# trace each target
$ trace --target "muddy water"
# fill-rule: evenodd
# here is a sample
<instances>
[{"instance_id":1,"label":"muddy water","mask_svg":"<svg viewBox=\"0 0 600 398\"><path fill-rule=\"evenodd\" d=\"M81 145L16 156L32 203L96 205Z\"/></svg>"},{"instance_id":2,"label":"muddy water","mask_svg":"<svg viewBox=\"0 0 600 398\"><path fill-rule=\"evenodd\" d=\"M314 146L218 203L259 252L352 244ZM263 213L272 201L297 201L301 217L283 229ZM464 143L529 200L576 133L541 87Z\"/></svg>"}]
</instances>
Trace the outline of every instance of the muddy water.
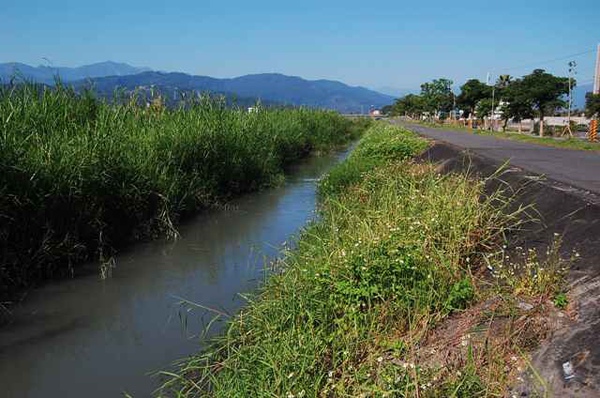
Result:
<instances>
[{"instance_id":1,"label":"muddy water","mask_svg":"<svg viewBox=\"0 0 600 398\"><path fill-rule=\"evenodd\" d=\"M14 323L0 330L0 397L119 397L126 393L139 397L149 396L158 384L157 378L148 375L158 370L168 369L174 360L194 353L201 347L203 339L198 334L215 314L189 304L182 304L182 298L224 313L234 313L245 303L238 293L251 291L264 276L263 263L279 254L284 241L288 241L314 216L316 180L346 155L347 151L326 156L311 158L295 168L282 187L246 196L232 203L233 209L205 213L179 228L182 237L175 241L156 241L139 245L117 257L117 266L109 279L101 280L97 274L49 285L31 293L24 303L14 309ZM217 323L210 331L217 334L222 323Z\"/></svg>"}]
</instances>

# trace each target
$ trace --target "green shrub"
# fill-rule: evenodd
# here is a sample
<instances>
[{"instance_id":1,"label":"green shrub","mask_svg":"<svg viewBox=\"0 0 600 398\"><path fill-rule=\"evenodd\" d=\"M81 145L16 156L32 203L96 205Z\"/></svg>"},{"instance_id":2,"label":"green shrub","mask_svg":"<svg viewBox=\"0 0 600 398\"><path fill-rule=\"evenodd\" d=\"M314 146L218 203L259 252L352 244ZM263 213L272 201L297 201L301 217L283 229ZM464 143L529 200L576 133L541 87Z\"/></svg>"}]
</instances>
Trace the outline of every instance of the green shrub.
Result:
<instances>
[{"instance_id":1,"label":"green shrub","mask_svg":"<svg viewBox=\"0 0 600 398\"><path fill-rule=\"evenodd\" d=\"M324 196L340 194L348 187L360 181L368 171L392 161L401 161L411 157L425 150L428 145L426 141L407 131L399 129L385 123L375 123L368 131L364 138L346 161L334 167L322 181L319 187L319 193Z\"/></svg>"}]
</instances>

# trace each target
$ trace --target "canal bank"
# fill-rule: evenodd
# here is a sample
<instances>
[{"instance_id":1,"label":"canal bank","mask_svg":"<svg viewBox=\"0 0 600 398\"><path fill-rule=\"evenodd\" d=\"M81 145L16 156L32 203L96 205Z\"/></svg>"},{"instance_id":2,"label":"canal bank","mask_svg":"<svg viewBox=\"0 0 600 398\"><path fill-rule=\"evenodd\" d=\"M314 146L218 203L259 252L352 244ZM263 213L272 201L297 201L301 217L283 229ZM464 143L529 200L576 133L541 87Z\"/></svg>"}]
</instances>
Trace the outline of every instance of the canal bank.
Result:
<instances>
[{"instance_id":1,"label":"canal bank","mask_svg":"<svg viewBox=\"0 0 600 398\"><path fill-rule=\"evenodd\" d=\"M227 314L234 314L246 302L238 294L252 291L263 278L264 263L278 256L283 247L314 215L316 200L316 181L331 167L347 155L347 150L320 156L314 156L291 168L285 183L279 187L242 197L231 202L225 211L213 210L197 216L179 227L180 238L174 241L160 240L136 245L118 255L112 277L101 281L97 273L84 277L49 284L40 289L31 291L24 301L13 308L12 324L0 329L0 383L3 397L75 397L83 395L90 397L120 396L124 391L136 397L149 396L158 384L149 374L168 369L175 359L189 355L202 346L203 338L199 334L216 313L181 302L187 300ZM221 330L218 322L212 325L209 335Z\"/></svg>"},{"instance_id":2,"label":"canal bank","mask_svg":"<svg viewBox=\"0 0 600 398\"><path fill-rule=\"evenodd\" d=\"M504 395L528 365L530 351L544 339L546 314L562 312L552 300L563 295L563 276L572 259L559 253L562 246L558 237L547 248L549 256L535 247L521 248L519 260L510 257L512 232L530 227L532 207L515 204L513 191L495 174L487 178L467 173L441 173L445 166L426 161L427 154L412 160L429 145L413 133L400 128L378 124L369 130L348 160L333 169L321 184L320 221L302 233L296 250L289 252L279 265L279 272L272 276L222 334L213 339L210 346L182 362L182 366L163 387L161 396L288 396L418 396L423 397ZM489 191L495 185L504 188Z\"/></svg>"}]
</instances>

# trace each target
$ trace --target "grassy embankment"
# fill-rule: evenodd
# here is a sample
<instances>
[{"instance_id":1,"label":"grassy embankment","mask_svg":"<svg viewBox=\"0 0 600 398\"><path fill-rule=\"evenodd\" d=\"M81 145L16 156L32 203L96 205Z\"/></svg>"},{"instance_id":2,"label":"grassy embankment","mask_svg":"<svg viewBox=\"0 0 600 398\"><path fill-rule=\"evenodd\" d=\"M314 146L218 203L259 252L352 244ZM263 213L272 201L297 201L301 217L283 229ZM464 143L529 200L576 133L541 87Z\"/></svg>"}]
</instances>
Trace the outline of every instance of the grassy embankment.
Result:
<instances>
[{"instance_id":1,"label":"grassy embankment","mask_svg":"<svg viewBox=\"0 0 600 398\"><path fill-rule=\"evenodd\" d=\"M414 121L414 123L422 124L434 128L481 135L491 136L499 138L519 141L541 145L569 149L577 150L600 151L600 142L591 142L579 138L569 137L541 137L525 132L521 133L514 131L493 131L482 129L470 129L466 127Z\"/></svg>"},{"instance_id":2,"label":"grassy embankment","mask_svg":"<svg viewBox=\"0 0 600 398\"><path fill-rule=\"evenodd\" d=\"M258 189L281 181L286 166L314 151L326 150L355 138L360 134L359 126L332 112L303 109L275 109L249 113L244 110L227 108L222 101L205 98L187 102L184 108L169 110L155 102L150 108L137 106L135 97L118 105L98 100L88 93L79 96L68 88L51 89L27 85L0 88L0 299L15 289L26 287L39 280L73 274L77 265L90 258L108 262L113 250L131 241L161 234L176 234L173 226L181 218L199 209L221 203L231 196Z\"/></svg>"},{"instance_id":3,"label":"grassy embankment","mask_svg":"<svg viewBox=\"0 0 600 398\"><path fill-rule=\"evenodd\" d=\"M299 239L296 249L289 251L281 261L273 265L273 273L240 314L229 320L228 328L207 350L184 361L176 374L165 374L170 378L161 390L161 396L270 397L348 397L371 396L450 397L503 396L507 385L516 379L519 367L527 367L527 353L544 334L543 316L552 306L547 298L559 297L558 305L566 304L560 292L565 264L553 245L543 263L534 250L521 252L516 260L506 260L504 233L519 227L525 210L508 211L509 202L503 192L485 194L485 182L459 174L440 175L432 164L416 164L409 159L428 145L411 132L380 123L370 129L348 160L335 168L321 184L320 220L307 228Z\"/></svg>"}]
</instances>

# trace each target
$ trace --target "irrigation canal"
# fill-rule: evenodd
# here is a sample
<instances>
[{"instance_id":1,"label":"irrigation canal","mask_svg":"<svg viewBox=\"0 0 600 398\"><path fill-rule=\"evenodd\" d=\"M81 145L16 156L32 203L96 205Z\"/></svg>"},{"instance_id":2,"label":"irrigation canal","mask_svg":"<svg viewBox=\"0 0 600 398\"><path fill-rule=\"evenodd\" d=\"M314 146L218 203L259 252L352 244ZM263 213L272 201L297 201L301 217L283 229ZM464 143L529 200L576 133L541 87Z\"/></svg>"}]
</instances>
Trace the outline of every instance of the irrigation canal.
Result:
<instances>
[{"instance_id":1,"label":"irrigation canal","mask_svg":"<svg viewBox=\"0 0 600 398\"><path fill-rule=\"evenodd\" d=\"M189 304L182 303L182 298L226 313L235 313L245 302L238 294L252 291L264 276L264 262L280 255L283 242L288 241L313 217L316 204L316 181L332 166L344 158L349 150L324 156L310 158L294 168L281 187L245 196L233 202L232 209L206 212L179 227L181 237L175 241L155 241L137 245L117 257L117 265L109 279L101 280L98 274L51 284L30 293L24 302L13 309L14 321L0 330L0 396L13 398L58 397L119 397L126 393L136 397L147 397L159 384L159 379L148 375L159 370L169 369L173 361L199 351L203 338L198 335L215 314ZM210 333L218 333L222 323L211 326Z\"/></svg>"}]
</instances>

